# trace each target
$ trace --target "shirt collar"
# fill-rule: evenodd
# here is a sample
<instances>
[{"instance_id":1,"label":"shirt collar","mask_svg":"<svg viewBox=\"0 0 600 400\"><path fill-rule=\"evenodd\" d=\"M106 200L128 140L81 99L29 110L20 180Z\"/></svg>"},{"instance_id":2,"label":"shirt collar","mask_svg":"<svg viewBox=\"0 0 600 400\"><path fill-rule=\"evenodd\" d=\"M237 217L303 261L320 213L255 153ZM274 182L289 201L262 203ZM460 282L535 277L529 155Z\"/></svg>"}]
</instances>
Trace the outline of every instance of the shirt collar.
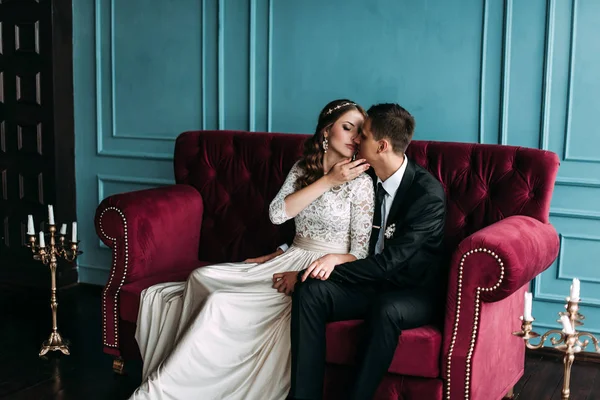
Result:
<instances>
[{"instance_id":1,"label":"shirt collar","mask_svg":"<svg viewBox=\"0 0 600 400\"><path fill-rule=\"evenodd\" d=\"M377 180L378 183L382 183L382 185L388 195L393 199L399 187L407 167L408 159L405 154L404 159L402 164L394 174L393 174L387 179L383 182L379 177Z\"/></svg>"}]
</instances>

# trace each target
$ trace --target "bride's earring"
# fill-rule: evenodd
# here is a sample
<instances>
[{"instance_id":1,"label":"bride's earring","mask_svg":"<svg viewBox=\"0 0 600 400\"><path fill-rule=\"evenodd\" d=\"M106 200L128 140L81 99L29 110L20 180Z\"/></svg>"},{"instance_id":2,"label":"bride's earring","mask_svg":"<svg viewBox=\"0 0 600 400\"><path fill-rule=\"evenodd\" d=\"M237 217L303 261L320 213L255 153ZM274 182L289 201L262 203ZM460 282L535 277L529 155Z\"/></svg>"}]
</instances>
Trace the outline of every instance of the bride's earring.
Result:
<instances>
[{"instance_id":1,"label":"bride's earring","mask_svg":"<svg viewBox=\"0 0 600 400\"><path fill-rule=\"evenodd\" d=\"M325 136L322 144L324 152L325 153L327 153L328 147L328 140Z\"/></svg>"}]
</instances>

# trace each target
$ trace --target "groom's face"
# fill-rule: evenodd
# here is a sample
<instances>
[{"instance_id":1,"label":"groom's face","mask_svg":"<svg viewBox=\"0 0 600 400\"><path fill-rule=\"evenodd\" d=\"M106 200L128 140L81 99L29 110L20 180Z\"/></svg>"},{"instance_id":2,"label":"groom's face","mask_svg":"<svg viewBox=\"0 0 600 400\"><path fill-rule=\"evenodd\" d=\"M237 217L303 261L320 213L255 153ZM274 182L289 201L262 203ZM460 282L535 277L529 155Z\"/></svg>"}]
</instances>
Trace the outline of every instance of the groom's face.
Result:
<instances>
[{"instance_id":1,"label":"groom's face","mask_svg":"<svg viewBox=\"0 0 600 400\"><path fill-rule=\"evenodd\" d=\"M355 139L358 149L358 153L357 157L365 159L368 163L372 163L373 161L377 159L378 153L377 151L379 144L374 138L371 129L371 121L368 117L364 123L360 132Z\"/></svg>"}]
</instances>

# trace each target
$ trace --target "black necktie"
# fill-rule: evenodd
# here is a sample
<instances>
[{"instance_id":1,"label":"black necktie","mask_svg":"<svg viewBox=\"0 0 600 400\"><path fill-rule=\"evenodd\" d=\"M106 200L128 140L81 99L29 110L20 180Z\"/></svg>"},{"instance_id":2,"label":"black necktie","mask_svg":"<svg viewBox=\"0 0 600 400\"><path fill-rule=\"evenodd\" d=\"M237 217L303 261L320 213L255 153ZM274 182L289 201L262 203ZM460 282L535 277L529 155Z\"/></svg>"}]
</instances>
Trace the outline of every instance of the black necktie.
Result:
<instances>
[{"instance_id":1,"label":"black necktie","mask_svg":"<svg viewBox=\"0 0 600 400\"><path fill-rule=\"evenodd\" d=\"M383 187L382 183L378 183L376 195L375 209L373 223L374 227L381 227L382 221L382 215L381 210L384 198L387 193Z\"/></svg>"},{"instance_id":2,"label":"black necktie","mask_svg":"<svg viewBox=\"0 0 600 400\"><path fill-rule=\"evenodd\" d=\"M370 246L370 253L373 254L375 250L376 244L378 240L381 228L383 230L382 223L382 214L381 210L384 198L387 193L383 187L382 183L378 183L376 194L375 208L374 212L373 223L373 230L371 235Z\"/></svg>"}]
</instances>

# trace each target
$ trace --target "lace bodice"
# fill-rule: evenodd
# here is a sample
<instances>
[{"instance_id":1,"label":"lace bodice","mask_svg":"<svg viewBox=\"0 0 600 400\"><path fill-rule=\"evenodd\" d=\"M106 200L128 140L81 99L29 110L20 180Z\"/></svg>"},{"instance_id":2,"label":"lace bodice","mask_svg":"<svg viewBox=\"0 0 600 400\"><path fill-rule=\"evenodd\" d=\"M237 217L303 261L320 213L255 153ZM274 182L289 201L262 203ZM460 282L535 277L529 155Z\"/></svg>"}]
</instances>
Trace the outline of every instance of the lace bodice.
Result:
<instances>
[{"instance_id":1,"label":"lace bodice","mask_svg":"<svg viewBox=\"0 0 600 400\"><path fill-rule=\"evenodd\" d=\"M349 253L360 259L365 258L368 254L374 208L374 191L372 179L364 173L353 180L326 192L310 204L295 217L296 235L330 243L345 245L350 249ZM297 161L290 171L284 183L276 197L271 202L269 212L271 221L275 224L281 224L290 219L285 210L285 198L295 191L295 181L304 174Z\"/></svg>"}]
</instances>

